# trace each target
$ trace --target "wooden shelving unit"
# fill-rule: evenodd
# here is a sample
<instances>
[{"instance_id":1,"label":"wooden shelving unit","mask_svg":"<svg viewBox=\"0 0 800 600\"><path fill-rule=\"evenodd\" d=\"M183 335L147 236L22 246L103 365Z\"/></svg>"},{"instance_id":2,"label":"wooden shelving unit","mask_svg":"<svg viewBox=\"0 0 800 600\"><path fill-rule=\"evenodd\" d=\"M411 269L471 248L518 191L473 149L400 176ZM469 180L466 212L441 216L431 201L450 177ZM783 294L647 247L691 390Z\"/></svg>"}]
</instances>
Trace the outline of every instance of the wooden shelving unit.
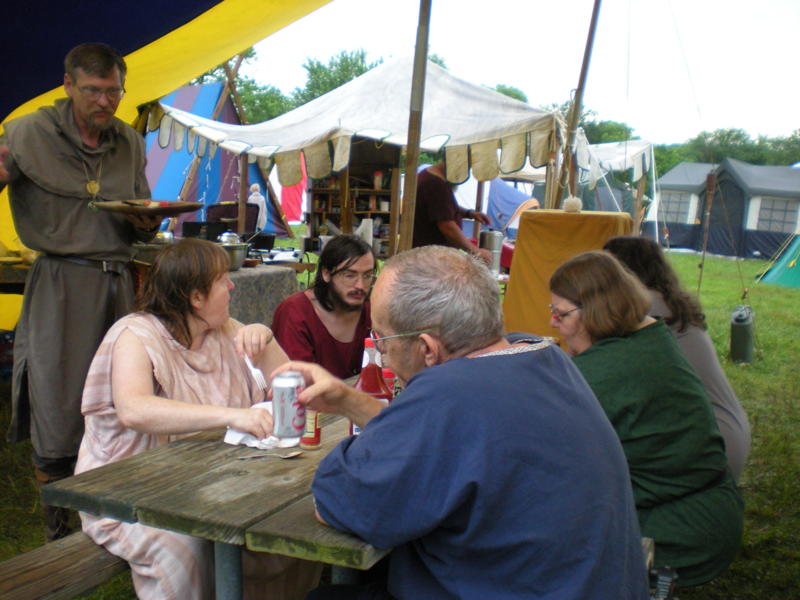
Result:
<instances>
[{"instance_id":1,"label":"wooden shelving unit","mask_svg":"<svg viewBox=\"0 0 800 600\"><path fill-rule=\"evenodd\" d=\"M351 158L349 167L338 174L322 179L311 181L309 222L311 235L316 238L322 235L332 235L335 231L331 225L344 233L353 233L364 218L373 219L373 248L381 259L390 256L396 252L400 213L399 188L400 173L399 168L400 149L394 146L384 145L378 146L374 141L355 138L351 150Z\"/></svg>"}]
</instances>

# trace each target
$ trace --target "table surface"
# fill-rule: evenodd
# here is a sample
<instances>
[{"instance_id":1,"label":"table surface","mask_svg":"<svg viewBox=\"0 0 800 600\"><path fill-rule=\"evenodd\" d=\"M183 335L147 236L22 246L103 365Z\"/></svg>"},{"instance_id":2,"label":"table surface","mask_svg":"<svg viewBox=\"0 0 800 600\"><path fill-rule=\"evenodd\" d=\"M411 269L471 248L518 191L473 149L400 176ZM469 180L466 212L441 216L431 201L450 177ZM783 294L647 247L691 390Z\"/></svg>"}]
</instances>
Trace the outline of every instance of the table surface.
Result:
<instances>
[{"instance_id":1,"label":"table surface","mask_svg":"<svg viewBox=\"0 0 800 600\"><path fill-rule=\"evenodd\" d=\"M222 441L223 431L201 433L46 486L42 490L42 501L47 504L66 507L105 517L172 530L217 542L245 546L253 550L269 552L358 569L367 569L387 554L389 550L378 550L353 536L339 532L318 522L314 515L310 485L319 462L348 432L349 424L344 418L322 415L322 447L316 451L306 451L299 457L285 460L275 457L241 460L237 458L265 453L249 447L227 445Z\"/></svg>"}]
</instances>

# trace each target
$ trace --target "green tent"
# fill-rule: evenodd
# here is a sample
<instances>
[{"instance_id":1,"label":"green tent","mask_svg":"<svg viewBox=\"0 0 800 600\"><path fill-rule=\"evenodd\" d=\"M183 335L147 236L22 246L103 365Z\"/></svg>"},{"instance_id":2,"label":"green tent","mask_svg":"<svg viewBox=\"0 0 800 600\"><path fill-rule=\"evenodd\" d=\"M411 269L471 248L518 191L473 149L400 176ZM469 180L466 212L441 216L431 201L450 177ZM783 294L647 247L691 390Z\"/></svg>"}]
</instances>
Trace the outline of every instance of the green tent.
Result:
<instances>
[{"instance_id":1,"label":"green tent","mask_svg":"<svg viewBox=\"0 0 800 600\"><path fill-rule=\"evenodd\" d=\"M787 244L776 260L762 276L759 281L790 287L800 288L800 235L794 235L793 240Z\"/></svg>"}]
</instances>

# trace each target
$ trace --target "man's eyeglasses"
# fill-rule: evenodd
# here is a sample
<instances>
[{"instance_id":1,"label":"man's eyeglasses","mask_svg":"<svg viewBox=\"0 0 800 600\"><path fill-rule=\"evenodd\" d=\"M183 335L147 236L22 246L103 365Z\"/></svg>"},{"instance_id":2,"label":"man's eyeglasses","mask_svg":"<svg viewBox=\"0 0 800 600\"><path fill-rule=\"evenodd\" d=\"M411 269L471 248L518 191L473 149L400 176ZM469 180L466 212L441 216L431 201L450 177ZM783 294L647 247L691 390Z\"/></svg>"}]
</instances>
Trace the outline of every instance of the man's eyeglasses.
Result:
<instances>
[{"instance_id":1,"label":"man's eyeglasses","mask_svg":"<svg viewBox=\"0 0 800 600\"><path fill-rule=\"evenodd\" d=\"M346 284L355 284L359 278L367 285L371 285L376 277L375 270L361 273L350 269L345 269L333 272L333 276L339 276Z\"/></svg>"},{"instance_id":2,"label":"man's eyeglasses","mask_svg":"<svg viewBox=\"0 0 800 600\"><path fill-rule=\"evenodd\" d=\"M425 329L421 330L396 334L385 336L378 336L374 331L370 331L369 335L372 340L376 345L389 339L407 337L415 336L424 333L431 331L431 329Z\"/></svg>"},{"instance_id":3,"label":"man's eyeglasses","mask_svg":"<svg viewBox=\"0 0 800 600\"><path fill-rule=\"evenodd\" d=\"M572 309L563 312L559 312L557 308L554 305L550 304L549 309L553 318L559 322L563 321L565 317L576 311L580 311L580 307L576 307Z\"/></svg>"},{"instance_id":4,"label":"man's eyeglasses","mask_svg":"<svg viewBox=\"0 0 800 600\"><path fill-rule=\"evenodd\" d=\"M86 85L88 86L81 86L77 88L85 99L92 101L98 101L102 95L105 95L108 100L114 102L121 100L125 93L125 89L120 87L101 89L94 86Z\"/></svg>"}]
</instances>

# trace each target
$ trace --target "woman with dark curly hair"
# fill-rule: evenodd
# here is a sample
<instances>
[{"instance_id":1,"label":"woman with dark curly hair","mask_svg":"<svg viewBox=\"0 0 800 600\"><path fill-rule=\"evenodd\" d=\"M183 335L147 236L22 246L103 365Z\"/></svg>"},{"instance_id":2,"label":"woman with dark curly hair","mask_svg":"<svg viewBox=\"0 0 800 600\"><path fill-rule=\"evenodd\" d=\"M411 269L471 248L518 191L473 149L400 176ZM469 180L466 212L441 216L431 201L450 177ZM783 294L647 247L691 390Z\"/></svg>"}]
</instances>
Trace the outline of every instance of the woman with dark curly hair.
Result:
<instances>
[{"instance_id":1,"label":"woman with dark curly hair","mask_svg":"<svg viewBox=\"0 0 800 600\"><path fill-rule=\"evenodd\" d=\"M607 251L590 251L571 258L557 269L550 279L552 324L558 330L573 359L599 401L619 437L627 459L642 535L655 539L655 565L676 568L681 586L697 585L711 580L731 564L740 543L743 525L743 503L727 464L723 443L703 384L684 356L663 320L648 317L650 297L642 283Z\"/></svg>"},{"instance_id":2,"label":"woman with dark curly hair","mask_svg":"<svg viewBox=\"0 0 800 600\"><path fill-rule=\"evenodd\" d=\"M721 366L712 341L706 330L706 321L699 301L681 286L677 275L667 260L660 246L653 240L641 237L623 236L610 239L604 247L633 272L647 288L651 298L650 316L663 318L671 330L684 354L701 379L711 402L719 429L724 439L727 458L734 477L738 481L750 450L751 436L748 418Z\"/></svg>"}]
</instances>

